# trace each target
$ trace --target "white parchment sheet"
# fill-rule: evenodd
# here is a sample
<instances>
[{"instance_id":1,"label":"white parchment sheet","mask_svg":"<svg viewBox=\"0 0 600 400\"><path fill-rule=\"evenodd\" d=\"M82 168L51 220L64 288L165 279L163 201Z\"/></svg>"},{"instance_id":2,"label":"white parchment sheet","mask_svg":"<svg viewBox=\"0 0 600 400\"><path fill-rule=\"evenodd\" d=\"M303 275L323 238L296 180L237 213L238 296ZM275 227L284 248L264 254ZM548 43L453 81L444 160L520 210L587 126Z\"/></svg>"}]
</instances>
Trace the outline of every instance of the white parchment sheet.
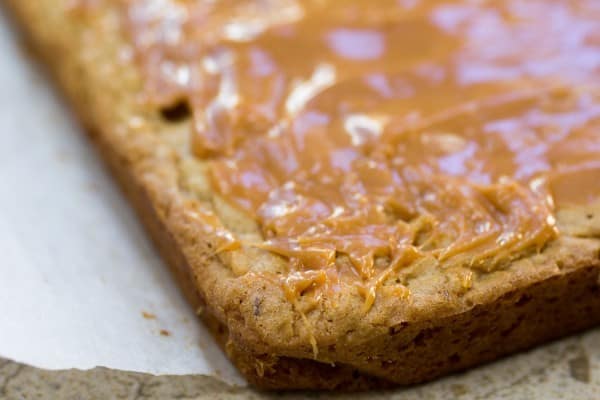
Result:
<instances>
[{"instance_id":1,"label":"white parchment sheet","mask_svg":"<svg viewBox=\"0 0 600 400\"><path fill-rule=\"evenodd\" d=\"M242 380L187 305L126 201L103 167L94 150L60 96L48 82L48 77L23 50L0 7L0 356L48 369L87 368L98 366L157 374L196 374L217 375L230 382L242 384Z\"/></svg>"}]
</instances>

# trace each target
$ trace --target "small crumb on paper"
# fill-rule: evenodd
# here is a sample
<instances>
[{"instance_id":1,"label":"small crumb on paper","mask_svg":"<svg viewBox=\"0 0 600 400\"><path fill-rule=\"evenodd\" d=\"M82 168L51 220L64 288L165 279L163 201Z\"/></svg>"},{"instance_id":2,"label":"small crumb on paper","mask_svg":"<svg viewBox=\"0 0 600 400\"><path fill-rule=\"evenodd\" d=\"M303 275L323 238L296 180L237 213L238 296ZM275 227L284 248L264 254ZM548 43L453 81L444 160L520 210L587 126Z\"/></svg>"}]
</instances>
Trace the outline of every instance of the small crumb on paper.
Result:
<instances>
[{"instance_id":1,"label":"small crumb on paper","mask_svg":"<svg viewBox=\"0 0 600 400\"><path fill-rule=\"evenodd\" d=\"M141 312L142 316L146 319L152 319L152 320L156 319L156 315L152 313L144 311Z\"/></svg>"},{"instance_id":2,"label":"small crumb on paper","mask_svg":"<svg viewBox=\"0 0 600 400\"><path fill-rule=\"evenodd\" d=\"M161 336L171 336L171 332L165 329L161 329L159 332Z\"/></svg>"}]
</instances>

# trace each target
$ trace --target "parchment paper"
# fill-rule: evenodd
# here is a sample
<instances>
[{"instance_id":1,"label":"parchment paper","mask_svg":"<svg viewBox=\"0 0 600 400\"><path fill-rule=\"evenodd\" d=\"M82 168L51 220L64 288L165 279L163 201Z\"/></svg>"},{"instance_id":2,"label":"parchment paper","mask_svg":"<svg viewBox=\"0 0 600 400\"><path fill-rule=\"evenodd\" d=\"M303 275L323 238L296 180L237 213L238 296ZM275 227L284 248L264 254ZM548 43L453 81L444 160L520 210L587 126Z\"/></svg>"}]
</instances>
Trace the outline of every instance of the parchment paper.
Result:
<instances>
[{"instance_id":1,"label":"parchment paper","mask_svg":"<svg viewBox=\"0 0 600 400\"><path fill-rule=\"evenodd\" d=\"M184 301L162 261L154 250L129 206L103 167L89 142L55 89L48 82L48 77L23 50L0 7L0 356L48 369L87 368L98 366L157 374L197 374L216 375L231 383L244 384L242 380Z\"/></svg>"}]
</instances>

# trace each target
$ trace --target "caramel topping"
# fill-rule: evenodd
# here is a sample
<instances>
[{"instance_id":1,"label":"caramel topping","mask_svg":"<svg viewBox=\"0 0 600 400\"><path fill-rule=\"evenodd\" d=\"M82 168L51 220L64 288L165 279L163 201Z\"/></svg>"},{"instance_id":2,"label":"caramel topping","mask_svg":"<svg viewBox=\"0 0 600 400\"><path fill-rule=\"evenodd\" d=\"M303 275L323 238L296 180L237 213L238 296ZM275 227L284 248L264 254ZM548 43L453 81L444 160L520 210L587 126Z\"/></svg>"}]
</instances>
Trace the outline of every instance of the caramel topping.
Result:
<instances>
[{"instance_id":1,"label":"caramel topping","mask_svg":"<svg viewBox=\"0 0 600 400\"><path fill-rule=\"evenodd\" d=\"M553 207L597 201L600 191L600 92L589 85L600 80L600 9L596 0L460 1L443 0L381 1L259 1L131 0L126 3L127 23L139 61L147 77L147 92L151 100L162 105L185 100L193 110L192 146L196 156L212 158L211 177L216 192L259 222L266 241L259 246L290 259L290 274L285 281L288 295L326 284L335 286L340 279L358 282L369 303L374 299L374 289L395 270L425 257L447 264L458 264L490 269L529 250L539 249L557 235ZM351 269L338 265L340 254L350 260ZM388 260L381 268L378 259Z\"/></svg>"}]
</instances>

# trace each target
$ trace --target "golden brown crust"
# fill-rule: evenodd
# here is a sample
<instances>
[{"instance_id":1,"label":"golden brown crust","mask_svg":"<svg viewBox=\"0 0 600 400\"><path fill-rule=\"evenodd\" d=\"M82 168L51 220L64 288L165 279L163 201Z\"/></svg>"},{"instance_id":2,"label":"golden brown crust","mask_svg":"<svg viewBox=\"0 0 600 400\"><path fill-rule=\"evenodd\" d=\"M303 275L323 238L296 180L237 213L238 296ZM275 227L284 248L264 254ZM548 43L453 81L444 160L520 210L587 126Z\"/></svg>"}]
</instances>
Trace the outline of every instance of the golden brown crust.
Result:
<instances>
[{"instance_id":1,"label":"golden brown crust","mask_svg":"<svg viewBox=\"0 0 600 400\"><path fill-rule=\"evenodd\" d=\"M404 272L414 295L410 302L383 296L366 316L360 312L360 298L353 293L344 293L307 314L308 324L303 323L296 308L287 302L280 288L255 274L238 274L237 269L269 267L273 260L247 254L217 255L214 250L215 238L201 226L190 211L203 206L220 207L217 199L195 188L184 172L187 160L182 156L174 129L161 121L158 111L136 101L142 83L131 61L123 56L125 45L119 34L118 22L112 10L98 10L93 17L71 16L64 10L68 1L40 0L33 1L8 0L8 4L25 27L41 56L51 67L78 114L90 129L98 146L193 305L204 309L204 319L237 366L252 384L267 389L360 389L421 382L449 372L457 371L600 323L599 273L600 269L600 242L597 238L599 206L559 211L559 225L566 234L539 254L522 259L492 273L475 272L470 290L463 288L460 272L440 272L423 263ZM252 226L230 217L225 223L251 235ZM312 360L311 335L316 339L319 351L317 361Z\"/></svg>"}]
</instances>

